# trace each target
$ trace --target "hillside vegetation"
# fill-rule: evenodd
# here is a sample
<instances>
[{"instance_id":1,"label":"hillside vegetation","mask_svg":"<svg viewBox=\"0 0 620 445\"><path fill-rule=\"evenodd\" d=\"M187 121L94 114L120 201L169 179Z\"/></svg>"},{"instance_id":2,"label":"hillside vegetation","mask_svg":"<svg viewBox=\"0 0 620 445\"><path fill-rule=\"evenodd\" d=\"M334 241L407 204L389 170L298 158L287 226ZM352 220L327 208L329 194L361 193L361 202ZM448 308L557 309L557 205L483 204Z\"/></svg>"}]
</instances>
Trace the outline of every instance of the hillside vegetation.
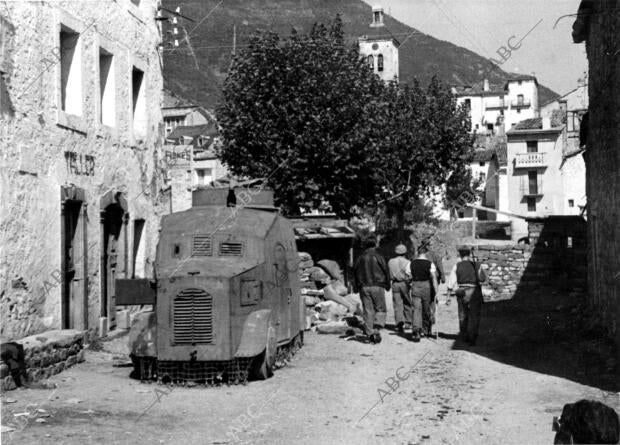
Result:
<instances>
[{"instance_id":1,"label":"hillside vegetation","mask_svg":"<svg viewBox=\"0 0 620 445\"><path fill-rule=\"evenodd\" d=\"M164 7L171 10L181 5L181 13L195 22L179 19L179 47L166 46L164 53L164 73L167 88L212 110L221 98L221 87L231 61L233 46L233 26L236 26L237 51L241 50L247 42L248 38L256 29L271 30L283 35L288 35L293 27L300 32L307 32L315 22L329 22L339 13L344 23L345 33L352 45L356 44L357 37L366 33L371 19L371 7L360 0L232 0L164 1ZM492 84L501 85L510 75L483 57L469 50L424 34L386 15L385 21L387 28L402 44L400 51L400 69L401 81L406 82L418 77L425 85L434 74L450 85L469 85L480 84L485 76ZM541 85L539 102L543 103L556 97L556 93ZM171 25L167 23L164 28L164 41L172 42ZM189 45L183 38L189 36Z\"/></svg>"}]
</instances>

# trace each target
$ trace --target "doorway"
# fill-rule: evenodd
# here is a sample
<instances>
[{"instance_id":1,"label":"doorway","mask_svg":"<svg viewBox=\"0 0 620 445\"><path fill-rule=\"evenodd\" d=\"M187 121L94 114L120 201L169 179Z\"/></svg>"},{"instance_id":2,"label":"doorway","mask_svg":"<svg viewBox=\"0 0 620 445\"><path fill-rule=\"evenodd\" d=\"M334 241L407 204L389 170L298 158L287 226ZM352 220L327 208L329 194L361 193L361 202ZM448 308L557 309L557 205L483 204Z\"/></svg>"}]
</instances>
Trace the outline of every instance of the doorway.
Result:
<instances>
[{"instance_id":1,"label":"doorway","mask_svg":"<svg viewBox=\"0 0 620 445\"><path fill-rule=\"evenodd\" d=\"M63 329L75 329L84 330L88 328L88 260L86 206L83 190L75 187L61 187L61 280L62 284L61 295L61 324Z\"/></svg>"},{"instance_id":2,"label":"doorway","mask_svg":"<svg viewBox=\"0 0 620 445\"><path fill-rule=\"evenodd\" d=\"M116 326L116 305L115 280L119 278L127 278L127 227L128 217L126 201L119 192L108 192L101 200L101 316L108 318L108 329L113 330Z\"/></svg>"}]
</instances>

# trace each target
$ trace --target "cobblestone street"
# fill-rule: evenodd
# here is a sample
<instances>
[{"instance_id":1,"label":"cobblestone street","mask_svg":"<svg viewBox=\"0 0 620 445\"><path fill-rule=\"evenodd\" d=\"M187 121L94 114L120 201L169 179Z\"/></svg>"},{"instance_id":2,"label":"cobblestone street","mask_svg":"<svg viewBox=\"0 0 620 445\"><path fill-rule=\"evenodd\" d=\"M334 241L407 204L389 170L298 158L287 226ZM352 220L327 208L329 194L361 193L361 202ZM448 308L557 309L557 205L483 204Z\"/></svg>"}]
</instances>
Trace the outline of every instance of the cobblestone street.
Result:
<instances>
[{"instance_id":1,"label":"cobblestone street","mask_svg":"<svg viewBox=\"0 0 620 445\"><path fill-rule=\"evenodd\" d=\"M465 350L454 340L457 324L455 304L439 306L439 339L424 339L418 345L387 330L381 344L375 346L307 331L305 346L292 362L267 381L250 382L247 386L200 388L166 387L140 383L128 377L130 368L112 367L113 353L124 347L125 337L104 344L104 352L87 351L86 362L50 379L59 386L56 390L19 390L3 395L3 426L15 422L14 413L31 413L24 427L4 436L8 443L152 443L221 444L226 443L262 443L267 444L310 443L551 443L554 434L551 430L552 416L560 414L564 404L583 398L599 399L617 410L620 406L619 396L613 380L613 371L592 349L595 343L589 342L590 353L587 359L580 349L587 345L563 343L553 332L562 333L565 309L578 301L573 297L551 294L540 307L521 305L519 310L502 311L500 303L489 303L484 306L481 342L478 346ZM543 331L549 323L558 329ZM599 386L588 386L589 381L597 381ZM607 352L599 345L600 357Z\"/></svg>"}]
</instances>

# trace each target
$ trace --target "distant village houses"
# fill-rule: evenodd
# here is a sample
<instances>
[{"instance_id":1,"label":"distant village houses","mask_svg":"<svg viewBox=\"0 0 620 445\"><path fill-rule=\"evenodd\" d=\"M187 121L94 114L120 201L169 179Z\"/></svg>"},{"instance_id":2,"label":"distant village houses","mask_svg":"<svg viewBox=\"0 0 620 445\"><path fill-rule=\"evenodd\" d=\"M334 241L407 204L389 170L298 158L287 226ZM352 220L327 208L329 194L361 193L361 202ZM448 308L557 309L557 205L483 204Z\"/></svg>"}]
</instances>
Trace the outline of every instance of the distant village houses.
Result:
<instances>
[{"instance_id":1,"label":"distant village houses","mask_svg":"<svg viewBox=\"0 0 620 445\"><path fill-rule=\"evenodd\" d=\"M479 212L477 217L482 219L512 222L513 235L518 238L527 236L527 223L524 218L540 218L557 215L583 215L586 207L584 149L578 142L579 129L588 101L584 79L576 89L539 107L538 100L538 82L534 76L518 76L508 79L502 87L490 85L486 79L478 86L452 88L458 103L468 107L472 123L471 131L476 137L474 156L470 166L474 179L482 189L476 205L499 211ZM472 218L472 210L460 208L458 218Z\"/></svg>"},{"instance_id":2,"label":"distant village houses","mask_svg":"<svg viewBox=\"0 0 620 445\"><path fill-rule=\"evenodd\" d=\"M509 78L502 86L491 85L488 79L484 79L481 86L466 86L454 87L453 91L459 105L464 104L470 111L472 127L470 131L478 133L496 134L501 128L510 129L520 121L535 117L538 110L538 82L534 76L522 75Z\"/></svg>"},{"instance_id":3,"label":"distant village houses","mask_svg":"<svg viewBox=\"0 0 620 445\"><path fill-rule=\"evenodd\" d=\"M204 108L179 97L170 91L164 90L164 106L162 110L164 120L166 135L164 148L166 157L166 177L170 200L170 213L190 209L192 202L192 191L197 188L213 186L215 182L228 176L228 172L217 157L215 148L219 142L219 131L214 116Z\"/></svg>"}]
</instances>

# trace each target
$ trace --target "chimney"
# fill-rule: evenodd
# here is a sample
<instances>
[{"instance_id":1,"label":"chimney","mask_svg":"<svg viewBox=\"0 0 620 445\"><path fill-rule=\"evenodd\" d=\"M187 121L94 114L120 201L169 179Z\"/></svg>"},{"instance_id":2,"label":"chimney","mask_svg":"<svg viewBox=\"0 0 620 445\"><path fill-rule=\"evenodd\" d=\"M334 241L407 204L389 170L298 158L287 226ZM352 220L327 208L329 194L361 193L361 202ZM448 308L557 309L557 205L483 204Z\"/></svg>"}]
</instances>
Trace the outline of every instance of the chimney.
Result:
<instances>
[{"instance_id":1,"label":"chimney","mask_svg":"<svg viewBox=\"0 0 620 445\"><path fill-rule=\"evenodd\" d=\"M497 135L500 136L505 136L505 119L503 115L502 115L498 117L497 128Z\"/></svg>"},{"instance_id":2,"label":"chimney","mask_svg":"<svg viewBox=\"0 0 620 445\"><path fill-rule=\"evenodd\" d=\"M483 90L486 91L484 92L489 91L489 83L488 79L485 78L483 82Z\"/></svg>"},{"instance_id":3,"label":"chimney","mask_svg":"<svg viewBox=\"0 0 620 445\"><path fill-rule=\"evenodd\" d=\"M542 117L542 128L543 130L550 129L551 127L551 120L549 116L544 116L546 117Z\"/></svg>"}]
</instances>

